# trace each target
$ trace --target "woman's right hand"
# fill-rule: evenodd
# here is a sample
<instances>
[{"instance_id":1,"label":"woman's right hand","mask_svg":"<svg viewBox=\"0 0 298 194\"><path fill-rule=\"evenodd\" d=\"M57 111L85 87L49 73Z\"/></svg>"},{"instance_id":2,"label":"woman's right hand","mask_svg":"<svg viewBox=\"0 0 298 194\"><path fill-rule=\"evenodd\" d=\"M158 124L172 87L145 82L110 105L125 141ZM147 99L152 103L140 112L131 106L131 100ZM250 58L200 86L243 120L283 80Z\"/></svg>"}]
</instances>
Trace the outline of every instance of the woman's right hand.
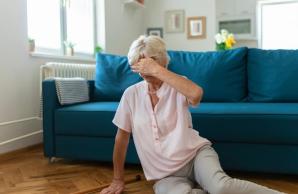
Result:
<instances>
[{"instance_id":1,"label":"woman's right hand","mask_svg":"<svg viewBox=\"0 0 298 194\"><path fill-rule=\"evenodd\" d=\"M113 180L109 187L106 188L101 191L100 194L121 194L123 192L124 188L124 180L119 180L113 179Z\"/></svg>"}]
</instances>

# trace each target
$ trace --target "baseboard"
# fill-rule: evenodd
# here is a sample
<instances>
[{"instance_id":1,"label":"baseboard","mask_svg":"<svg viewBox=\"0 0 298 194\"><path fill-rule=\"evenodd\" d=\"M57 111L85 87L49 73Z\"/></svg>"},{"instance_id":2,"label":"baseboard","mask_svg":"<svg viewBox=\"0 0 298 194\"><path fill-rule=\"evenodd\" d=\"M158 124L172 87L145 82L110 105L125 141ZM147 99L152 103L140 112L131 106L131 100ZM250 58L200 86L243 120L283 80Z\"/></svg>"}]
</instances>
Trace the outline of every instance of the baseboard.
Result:
<instances>
[{"instance_id":1,"label":"baseboard","mask_svg":"<svg viewBox=\"0 0 298 194\"><path fill-rule=\"evenodd\" d=\"M33 145L38 144L42 142L42 132L43 134L42 128L41 119L37 117L32 117L28 118L23 119L6 122L0 123L0 134L1 132L0 141L0 154L6 153Z\"/></svg>"}]
</instances>

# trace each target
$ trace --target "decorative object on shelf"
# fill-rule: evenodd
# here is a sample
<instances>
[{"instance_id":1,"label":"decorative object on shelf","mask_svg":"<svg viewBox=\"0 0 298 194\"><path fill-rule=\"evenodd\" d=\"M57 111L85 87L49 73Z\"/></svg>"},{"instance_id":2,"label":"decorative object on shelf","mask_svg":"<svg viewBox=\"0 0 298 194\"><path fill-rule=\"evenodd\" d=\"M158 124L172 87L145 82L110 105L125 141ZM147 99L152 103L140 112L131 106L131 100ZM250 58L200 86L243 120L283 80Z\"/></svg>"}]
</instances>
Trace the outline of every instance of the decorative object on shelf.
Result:
<instances>
[{"instance_id":1,"label":"decorative object on shelf","mask_svg":"<svg viewBox=\"0 0 298 194\"><path fill-rule=\"evenodd\" d=\"M241 18L240 19L240 16L235 19L236 18L222 18L218 19L217 29L225 29L232 32L237 40L256 40L256 32L255 34L256 28L256 22L254 16L248 16Z\"/></svg>"},{"instance_id":2,"label":"decorative object on shelf","mask_svg":"<svg viewBox=\"0 0 298 194\"><path fill-rule=\"evenodd\" d=\"M222 51L231 49L236 42L234 38L234 36L233 34L228 32L226 29L222 29L222 31L221 29L219 34L218 32L215 36L216 44L216 50L218 51Z\"/></svg>"},{"instance_id":3,"label":"decorative object on shelf","mask_svg":"<svg viewBox=\"0 0 298 194\"><path fill-rule=\"evenodd\" d=\"M144 0L135 0L138 2L143 5L144 5Z\"/></svg>"},{"instance_id":4,"label":"decorative object on shelf","mask_svg":"<svg viewBox=\"0 0 298 194\"><path fill-rule=\"evenodd\" d=\"M147 28L147 35L155 35L160 37L163 38L163 28Z\"/></svg>"},{"instance_id":5,"label":"decorative object on shelf","mask_svg":"<svg viewBox=\"0 0 298 194\"><path fill-rule=\"evenodd\" d=\"M206 37L206 17L202 16L200 17L188 17L187 20L187 38L190 39L205 39Z\"/></svg>"},{"instance_id":6,"label":"decorative object on shelf","mask_svg":"<svg viewBox=\"0 0 298 194\"><path fill-rule=\"evenodd\" d=\"M184 32L184 10L170 10L165 12L165 31L168 33Z\"/></svg>"},{"instance_id":7,"label":"decorative object on shelf","mask_svg":"<svg viewBox=\"0 0 298 194\"><path fill-rule=\"evenodd\" d=\"M258 24L257 20L257 15L260 16L262 15L258 14L257 4L258 0L215 0L216 7L216 30L225 29L233 33L237 40L248 40L257 41L257 28ZM262 7L264 6L259 6Z\"/></svg>"},{"instance_id":8,"label":"decorative object on shelf","mask_svg":"<svg viewBox=\"0 0 298 194\"><path fill-rule=\"evenodd\" d=\"M124 5L131 6L129 7L136 8L144 8L145 7L144 2L144 0L124 0Z\"/></svg>"},{"instance_id":9,"label":"decorative object on shelf","mask_svg":"<svg viewBox=\"0 0 298 194\"><path fill-rule=\"evenodd\" d=\"M69 56L74 56L74 48L75 44L69 41L64 41L64 43L66 50L66 55Z\"/></svg>"},{"instance_id":10,"label":"decorative object on shelf","mask_svg":"<svg viewBox=\"0 0 298 194\"><path fill-rule=\"evenodd\" d=\"M28 39L29 47L29 52L34 52L35 50L35 40L31 38Z\"/></svg>"}]
</instances>

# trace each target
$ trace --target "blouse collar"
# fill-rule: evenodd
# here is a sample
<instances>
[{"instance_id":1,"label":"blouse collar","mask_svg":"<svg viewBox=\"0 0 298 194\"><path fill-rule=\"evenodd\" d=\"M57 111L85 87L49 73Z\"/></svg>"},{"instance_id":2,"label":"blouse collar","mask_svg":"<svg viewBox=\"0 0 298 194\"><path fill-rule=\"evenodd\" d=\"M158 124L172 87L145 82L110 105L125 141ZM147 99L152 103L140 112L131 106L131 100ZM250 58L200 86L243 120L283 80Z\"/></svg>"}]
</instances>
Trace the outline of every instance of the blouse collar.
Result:
<instances>
[{"instance_id":1,"label":"blouse collar","mask_svg":"<svg viewBox=\"0 0 298 194\"><path fill-rule=\"evenodd\" d=\"M164 82L163 81L160 87L156 92L157 97L160 98L162 95L163 97L163 94L167 84ZM149 95L149 83L148 85L147 81L144 80L145 85L144 83L145 89L145 93Z\"/></svg>"}]
</instances>

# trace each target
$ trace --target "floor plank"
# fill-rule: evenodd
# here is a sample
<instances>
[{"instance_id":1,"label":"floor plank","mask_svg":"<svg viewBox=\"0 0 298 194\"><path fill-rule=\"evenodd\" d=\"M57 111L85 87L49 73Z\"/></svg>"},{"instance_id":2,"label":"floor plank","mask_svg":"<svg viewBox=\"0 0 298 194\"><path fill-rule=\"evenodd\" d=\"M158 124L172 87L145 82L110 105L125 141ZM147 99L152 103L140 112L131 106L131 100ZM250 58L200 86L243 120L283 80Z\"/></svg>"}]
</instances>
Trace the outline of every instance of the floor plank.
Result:
<instances>
[{"instance_id":1,"label":"floor plank","mask_svg":"<svg viewBox=\"0 0 298 194\"><path fill-rule=\"evenodd\" d=\"M42 145L38 145L6 154L0 155L0 194L70 194L107 184L112 180L113 168L111 163L92 162L80 161L75 161L59 159L54 163L49 163L47 158L43 156L43 149ZM298 194L298 176L286 175L231 172L227 173L233 177L248 180L291 194ZM143 179L142 180L127 184L125 189L124 194L136 194L140 193L145 194L153 194L152 187L154 183ZM140 165L127 165L126 168L125 175L126 179L130 179L138 175L144 176Z\"/></svg>"}]
</instances>

